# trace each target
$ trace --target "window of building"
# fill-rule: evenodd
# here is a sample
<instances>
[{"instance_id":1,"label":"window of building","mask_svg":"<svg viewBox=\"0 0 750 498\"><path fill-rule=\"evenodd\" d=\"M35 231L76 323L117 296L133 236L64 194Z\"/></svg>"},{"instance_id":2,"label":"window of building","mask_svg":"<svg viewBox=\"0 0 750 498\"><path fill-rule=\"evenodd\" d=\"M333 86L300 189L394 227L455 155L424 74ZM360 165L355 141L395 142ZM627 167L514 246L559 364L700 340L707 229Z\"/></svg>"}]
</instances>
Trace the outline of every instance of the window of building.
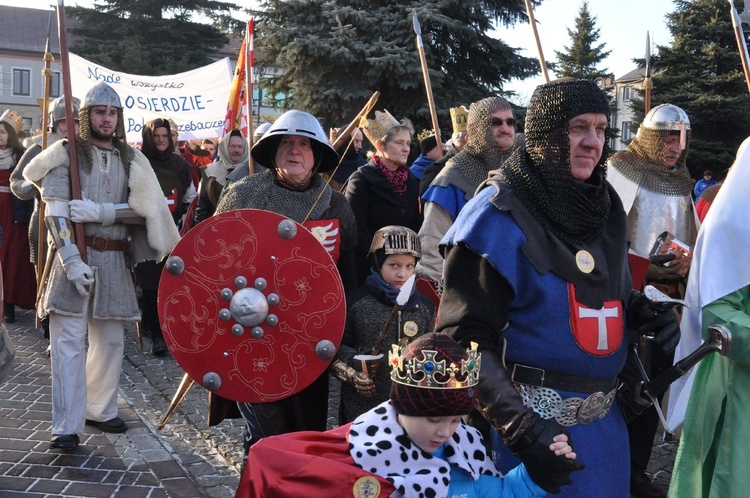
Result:
<instances>
[{"instance_id":1,"label":"window of building","mask_svg":"<svg viewBox=\"0 0 750 498\"><path fill-rule=\"evenodd\" d=\"M22 129L25 130L30 130L32 126L33 121L32 118L23 117L22 119L23 121Z\"/></svg>"},{"instance_id":2,"label":"window of building","mask_svg":"<svg viewBox=\"0 0 750 498\"><path fill-rule=\"evenodd\" d=\"M632 99L633 97L633 88L629 86L625 86L624 88L623 86L623 101L628 101Z\"/></svg>"},{"instance_id":3,"label":"window of building","mask_svg":"<svg viewBox=\"0 0 750 498\"><path fill-rule=\"evenodd\" d=\"M627 141L632 139L632 134L630 128L631 122L629 121L623 121L621 125L621 140L623 141Z\"/></svg>"},{"instance_id":4,"label":"window of building","mask_svg":"<svg viewBox=\"0 0 750 498\"><path fill-rule=\"evenodd\" d=\"M53 73L50 79L50 84L49 99L55 99L61 96L62 92L61 83L61 76L60 72L53 72Z\"/></svg>"},{"instance_id":5,"label":"window of building","mask_svg":"<svg viewBox=\"0 0 750 498\"><path fill-rule=\"evenodd\" d=\"M31 69L13 68L13 79L12 94L20 96L31 96Z\"/></svg>"}]
</instances>

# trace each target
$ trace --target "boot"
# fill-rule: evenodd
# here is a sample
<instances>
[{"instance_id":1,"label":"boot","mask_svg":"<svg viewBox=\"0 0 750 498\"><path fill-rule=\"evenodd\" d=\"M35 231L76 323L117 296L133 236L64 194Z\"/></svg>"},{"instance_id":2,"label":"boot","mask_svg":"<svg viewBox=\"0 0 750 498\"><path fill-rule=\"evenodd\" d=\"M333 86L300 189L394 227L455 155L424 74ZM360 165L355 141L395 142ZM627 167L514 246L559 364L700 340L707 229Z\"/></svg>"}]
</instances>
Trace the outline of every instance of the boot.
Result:
<instances>
[{"instance_id":1,"label":"boot","mask_svg":"<svg viewBox=\"0 0 750 498\"><path fill-rule=\"evenodd\" d=\"M16 321L15 310L15 306L14 304L3 301L4 313L4 319L5 323L11 324Z\"/></svg>"},{"instance_id":2,"label":"boot","mask_svg":"<svg viewBox=\"0 0 750 498\"><path fill-rule=\"evenodd\" d=\"M152 341L152 353L154 356L161 357L166 356L169 352L168 347L163 337L162 329L157 325L156 327L150 330L150 333Z\"/></svg>"}]
</instances>

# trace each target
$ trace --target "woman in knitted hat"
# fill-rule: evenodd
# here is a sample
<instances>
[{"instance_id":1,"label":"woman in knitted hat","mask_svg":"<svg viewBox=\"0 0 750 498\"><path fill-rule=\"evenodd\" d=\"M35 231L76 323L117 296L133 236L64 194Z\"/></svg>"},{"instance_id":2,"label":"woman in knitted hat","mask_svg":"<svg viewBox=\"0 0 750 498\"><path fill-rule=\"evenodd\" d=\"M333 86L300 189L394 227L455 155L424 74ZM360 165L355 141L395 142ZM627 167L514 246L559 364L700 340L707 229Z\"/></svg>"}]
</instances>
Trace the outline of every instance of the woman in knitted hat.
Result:
<instances>
[{"instance_id":1,"label":"woman in knitted hat","mask_svg":"<svg viewBox=\"0 0 750 498\"><path fill-rule=\"evenodd\" d=\"M487 455L479 432L466 424L463 419L473 408L481 360L476 350L467 351L445 334L430 333L418 338L403 349L394 346L389 356L392 383L390 399L362 415L352 423L324 433L298 433L263 439L252 448L236 497L274 496L279 498L296 496L315 497L331 496L380 497L538 497L547 494L533 482L522 465L501 476ZM576 456L564 435L559 435L548 450L571 459Z\"/></svg>"},{"instance_id":2,"label":"woman in knitted hat","mask_svg":"<svg viewBox=\"0 0 750 498\"><path fill-rule=\"evenodd\" d=\"M388 369L380 364L385 363L385 355L392 345L411 340L434 329L435 306L411 285L407 301L399 307L396 315L392 318L398 297L403 287L413 274L417 262L421 256L421 248L417 232L402 226L388 226L376 231L370 246L371 269L364 286L347 295L347 318L342 343L329 370L331 374L343 381L339 407L340 423L350 422L363 413L388 399L391 385Z\"/></svg>"},{"instance_id":3,"label":"woman in knitted hat","mask_svg":"<svg viewBox=\"0 0 750 498\"><path fill-rule=\"evenodd\" d=\"M414 131L411 122L405 119L399 122L386 111L375 113L376 120L363 119L361 123L364 134L377 150L369 162L362 166L349 177L345 190L345 195L355 215L358 233L356 250L356 257L358 284L362 285L369 274L370 265L367 256L367 249L376 231L384 226L393 225L401 225L418 232L423 221L419 197L419 180L406 168Z\"/></svg>"},{"instance_id":4,"label":"woman in knitted hat","mask_svg":"<svg viewBox=\"0 0 750 498\"><path fill-rule=\"evenodd\" d=\"M34 267L30 261L30 250L28 236L28 227L33 208L33 200L22 201L13 195L10 188L10 177L24 150L18 138L18 132L22 126L22 118L14 111L8 110L0 116L0 263L4 271L4 283L3 308L5 321L12 324L15 320L15 305L25 309L33 309L35 303L36 279Z\"/></svg>"}]
</instances>

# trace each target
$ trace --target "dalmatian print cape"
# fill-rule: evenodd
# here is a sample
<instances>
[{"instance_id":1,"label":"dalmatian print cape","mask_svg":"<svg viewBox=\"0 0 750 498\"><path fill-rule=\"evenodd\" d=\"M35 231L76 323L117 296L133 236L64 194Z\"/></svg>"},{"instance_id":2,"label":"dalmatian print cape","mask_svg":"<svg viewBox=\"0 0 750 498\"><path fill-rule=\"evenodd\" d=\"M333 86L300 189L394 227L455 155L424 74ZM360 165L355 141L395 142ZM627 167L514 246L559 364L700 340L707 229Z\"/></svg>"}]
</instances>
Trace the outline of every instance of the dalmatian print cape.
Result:
<instances>
[{"instance_id":1,"label":"dalmatian print cape","mask_svg":"<svg viewBox=\"0 0 750 498\"><path fill-rule=\"evenodd\" d=\"M470 473L475 481L481 474L501 476L492 462L486 455L480 432L461 421L451 439L445 443L444 460L422 450L414 444L397 421L397 415L390 402L386 401L355 419L351 426L349 434L349 451L356 465L364 470L385 478L392 482L396 488L398 495L406 498L447 497L450 481L450 473L449 464L455 465Z\"/></svg>"}]
</instances>

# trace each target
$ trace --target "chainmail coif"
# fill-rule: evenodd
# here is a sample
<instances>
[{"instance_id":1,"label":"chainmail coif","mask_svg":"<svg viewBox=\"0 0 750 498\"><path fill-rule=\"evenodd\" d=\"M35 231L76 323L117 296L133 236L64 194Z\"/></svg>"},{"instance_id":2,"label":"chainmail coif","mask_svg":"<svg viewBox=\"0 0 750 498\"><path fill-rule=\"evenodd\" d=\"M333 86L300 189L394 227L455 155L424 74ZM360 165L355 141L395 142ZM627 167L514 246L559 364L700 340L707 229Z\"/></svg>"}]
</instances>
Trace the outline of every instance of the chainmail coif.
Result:
<instances>
[{"instance_id":1,"label":"chainmail coif","mask_svg":"<svg viewBox=\"0 0 750 498\"><path fill-rule=\"evenodd\" d=\"M602 155L590 178L584 182L575 181L570 170L570 149L567 123L576 116L586 113L606 114L609 126L610 107L605 94L593 82L566 78L538 86L530 99L525 128L526 145L515 152L504 164L502 170L507 183L521 202L542 225L562 240L576 245L594 240L601 234L610 213L611 200L605 179L606 175L607 140L605 139Z\"/></svg>"},{"instance_id":2,"label":"chainmail coif","mask_svg":"<svg viewBox=\"0 0 750 498\"><path fill-rule=\"evenodd\" d=\"M91 173L93 165L91 138L91 130L90 113L91 107L80 107L79 114L79 128L77 146L79 164L79 168L88 174ZM124 120L122 108L118 108L118 121L112 143L113 147L118 151L127 175L129 173L130 165L135 156L134 149L124 141L125 137Z\"/></svg>"},{"instance_id":3,"label":"chainmail coif","mask_svg":"<svg viewBox=\"0 0 750 498\"><path fill-rule=\"evenodd\" d=\"M685 196L690 194L693 188L693 182L685 164L689 147L691 132L687 130L686 146L680 155L674 167L668 169L665 165L665 147L669 137L674 132L670 130L656 130L640 125L638 134L631 142L625 151L618 152L610 159L610 165L631 181L648 190L657 193L670 196Z\"/></svg>"},{"instance_id":4,"label":"chainmail coif","mask_svg":"<svg viewBox=\"0 0 750 498\"><path fill-rule=\"evenodd\" d=\"M476 189L480 183L487 179L489 171L498 169L511 154L514 148L504 151L499 147L495 141L491 124L492 114L501 110L512 109L507 101L498 97L489 97L471 104L467 121L468 140L464 149L451 160L453 165L459 170L464 178Z\"/></svg>"}]
</instances>

